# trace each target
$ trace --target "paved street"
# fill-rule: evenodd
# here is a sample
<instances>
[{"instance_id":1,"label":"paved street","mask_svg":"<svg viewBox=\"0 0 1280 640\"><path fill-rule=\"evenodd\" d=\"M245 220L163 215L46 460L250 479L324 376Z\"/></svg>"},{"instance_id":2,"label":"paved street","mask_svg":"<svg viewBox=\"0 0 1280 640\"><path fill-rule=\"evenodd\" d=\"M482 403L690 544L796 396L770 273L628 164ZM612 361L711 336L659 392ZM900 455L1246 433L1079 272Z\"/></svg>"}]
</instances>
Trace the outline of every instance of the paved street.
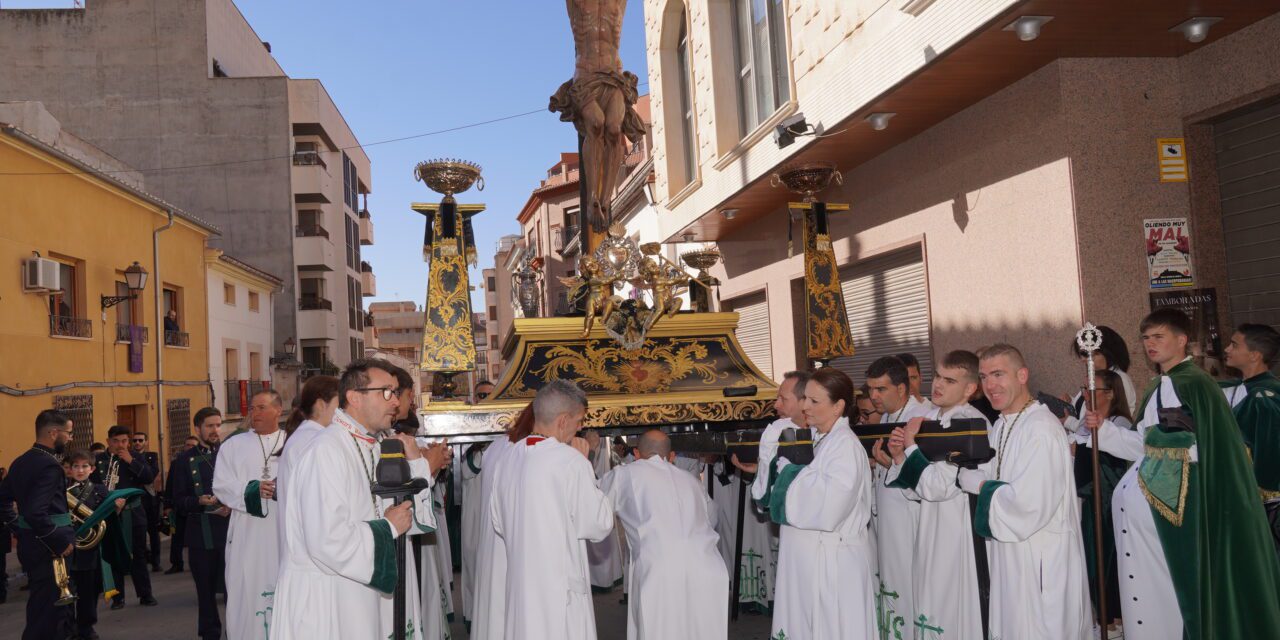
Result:
<instances>
[{"instance_id":1,"label":"paved street","mask_svg":"<svg viewBox=\"0 0 1280 640\"><path fill-rule=\"evenodd\" d=\"M103 640L188 640L195 637L196 611L195 589L189 573L167 575L152 574L153 587L160 604L152 609L139 606L130 586L128 607L113 612L104 604L100 604L97 631ZM626 640L626 607L619 604L620 590L596 596L595 603L600 640ZM0 606L0 640L18 640L23 626L26 592L18 590L19 583L11 578L9 601ZM739 621L730 627L729 637L735 640L764 640L768 637L769 621L767 616L743 614ZM455 639L466 639L466 633L460 621L453 625L452 632ZM11 555L9 559L9 570L11 575L17 572L16 559ZM460 598L455 590L455 602L460 604ZM167 558L167 547L161 557ZM455 574L455 586L459 580Z\"/></svg>"}]
</instances>

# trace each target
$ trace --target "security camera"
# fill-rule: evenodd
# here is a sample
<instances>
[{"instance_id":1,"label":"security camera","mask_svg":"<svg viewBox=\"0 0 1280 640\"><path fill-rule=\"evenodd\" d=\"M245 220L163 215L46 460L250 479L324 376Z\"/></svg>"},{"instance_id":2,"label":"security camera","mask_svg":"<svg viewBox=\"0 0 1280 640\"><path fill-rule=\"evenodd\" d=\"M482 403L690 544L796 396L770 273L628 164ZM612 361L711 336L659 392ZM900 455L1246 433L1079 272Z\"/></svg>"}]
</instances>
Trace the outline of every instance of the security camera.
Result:
<instances>
[{"instance_id":1,"label":"security camera","mask_svg":"<svg viewBox=\"0 0 1280 640\"><path fill-rule=\"evenodd\" d=\"M776 127L773 135L774 141L779 148L785 148L794 142L797 136L809 133L810 127L806 122L805 117L802 113L797 113L780 122Z\"/></svg>"}]
</instances>

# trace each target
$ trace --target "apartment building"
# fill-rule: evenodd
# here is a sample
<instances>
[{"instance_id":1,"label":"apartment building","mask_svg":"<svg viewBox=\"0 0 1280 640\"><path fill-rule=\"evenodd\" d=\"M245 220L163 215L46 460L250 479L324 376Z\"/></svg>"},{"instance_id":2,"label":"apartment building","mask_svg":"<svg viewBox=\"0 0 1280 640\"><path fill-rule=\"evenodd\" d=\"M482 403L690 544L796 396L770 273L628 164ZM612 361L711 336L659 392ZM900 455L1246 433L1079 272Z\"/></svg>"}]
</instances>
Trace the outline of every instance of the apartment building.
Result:
<instances>
[{"instance_id":1,"label":"apartment building","mask_svg":"<svg viewBox=\"0 0 1280 640\"><path fill-rule=\"evenodd\" d=\"M832 363L860 377L871 358L904 352L916 353L925 371L946 351L1005 341L1022 347L1032 366L1034 385L1059 394L1079 386L1080 371L1066 345L1085 320L1114 327L1128 338L1135 363L1143 362L1136 324L1154 306L1173 303L1203 313L1201 355L1212 356L1214 332L1242 321L1280 322L1280 293L1268 285L1280 270L1280 176L1266 142L1277 134L1280 69L1273 61L1280 32L1280 2L1133 2L1120 18L1109 5L1047 0L854 0L839 3L727 0L645 0L646 34L653 120L655 187L660 239L718 243L725 261L717 270L723 307L741 313L739 337L758 346L751 358L773 375L804 365L803 257L788 248L798 220L786 204L800 198L770 180L791 163L833 162L844 181L818 194L824 201L850 204L851 211L832 215L830 229L857 354ZM1173 223L1190 239L1185 276L1172 283L1152 267L1151 229Z\"/></svg>"},{"instance_id":2,"label":"apartment building","mask_svg":"<svg viewBox=\"0 0 1280 640\"><path fill-rule=\"evenodd\" d=\"M309 372L332 369L363 353L362 297L372 294L373 272L361 258L361 248L373 243L373 225L366 201L371 189L370 164L357 139L319 80L289 78L231 0L96 0L79 9L0 9L0 100L40 100L66 128L141 172L151 192L185 209L199 212L223 231L211 244L284 280L271 308L275 330L269 354L283 358L285 341L294 340Z\"/></svg>"}]
</instances>

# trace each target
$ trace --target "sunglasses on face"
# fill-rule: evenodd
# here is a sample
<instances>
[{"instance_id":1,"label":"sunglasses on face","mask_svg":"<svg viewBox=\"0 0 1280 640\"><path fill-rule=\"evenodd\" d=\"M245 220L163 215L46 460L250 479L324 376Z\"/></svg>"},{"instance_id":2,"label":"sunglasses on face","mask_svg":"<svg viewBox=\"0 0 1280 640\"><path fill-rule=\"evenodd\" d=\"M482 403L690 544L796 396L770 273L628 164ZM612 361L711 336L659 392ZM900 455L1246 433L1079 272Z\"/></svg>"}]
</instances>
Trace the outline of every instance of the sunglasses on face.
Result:
<instances>
[{"instance_id":1,"label":"sunglasses on face","mask_svg":"<svg viewBox=\"0 0 1280 640\"><path fill-rule=\"evenodd\" d=\"M146 442L146 438L133 438L131 441L134 443L142 443Z\"/></svg>"},{"instance_id":2,"label":"sunglasses on face","mask_svg":"<svg viewBox=\"0 0 1280 640\"><path fill-rule=\"evenodd\" d=\"M375 388L358 388L353 390L360 392L373 392L375 391L380 392L384 400L389 401L398 394L398 389L391 387L379 387Z\"/></svg>"},{"instance_id":3,"label":"sunglasses on face","mask_svg":"<svg viewBox=\"0 0 1280 640\"><path fill-rule=\"evenodd\" d=\"M475 396L479 399L485 399L489 396L489 392L477 392Z\"/></svg>"}]
</instances>

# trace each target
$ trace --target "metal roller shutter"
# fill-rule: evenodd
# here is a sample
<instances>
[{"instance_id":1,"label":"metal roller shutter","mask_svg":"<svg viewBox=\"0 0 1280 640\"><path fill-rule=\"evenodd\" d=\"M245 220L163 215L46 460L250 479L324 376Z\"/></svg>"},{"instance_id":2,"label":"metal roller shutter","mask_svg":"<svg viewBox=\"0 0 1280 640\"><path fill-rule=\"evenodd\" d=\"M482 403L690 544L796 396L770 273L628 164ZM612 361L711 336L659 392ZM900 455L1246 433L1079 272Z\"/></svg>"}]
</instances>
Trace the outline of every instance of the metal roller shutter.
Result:
<instances>
[{"instance_id":1,"label":"metal roller shutter","mask_svg":"<svg viewBox=\"0 0 1280 640\"><path fill-rule=\"evenodd\" d=\"M739 318L736 335L745 353L759 369L771 379L773 378L772 348L767 300L764 291L724 301L723 306L728 310L738 312Z\"/></svg>"},{"instance_id":2,"label":"metal roller shutter","mask_svg":"<svg viewBox=\"0 0 1280 640\"><path fill-rule=\"evenodd\" d=\"M1280 325L1280 104L1276 104L1218 123L1214 127L1229 288L1229 307L1232 326L1247 322Z\"/></svg>"},{"instance_id":3,"label":"metal roller shutter","mask_svg":"<svg viewBox=\"0 0 1280 640\"><path fill-rule=\"evenodd\" d=\"M919 360L922 378L922 392L927 395L933 373L933 356L931 347L927 287L921 249L918 245L905 250L863 261L841 269L842 288L856 351L854 357L833 359L830 365L845 372L860 386L865 380L865 371L872 362L881 357L910 352Z\"/></svg>"}]
</instances>

